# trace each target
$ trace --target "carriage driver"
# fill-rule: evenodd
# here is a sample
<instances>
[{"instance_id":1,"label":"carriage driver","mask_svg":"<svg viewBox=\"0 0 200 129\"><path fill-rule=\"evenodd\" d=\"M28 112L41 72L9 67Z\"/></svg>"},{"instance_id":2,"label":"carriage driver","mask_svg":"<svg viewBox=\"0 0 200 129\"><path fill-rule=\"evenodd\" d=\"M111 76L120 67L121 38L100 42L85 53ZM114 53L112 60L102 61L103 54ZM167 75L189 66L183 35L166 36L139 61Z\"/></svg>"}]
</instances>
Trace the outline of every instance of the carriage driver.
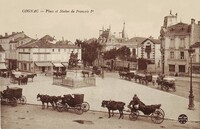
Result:
<instances>
[{"instance_id":1,"label":"carriage driver","mask_svg":"<svg viewBox=\"0 0 200 129\"><path fill-rule=\"evenodd\" d=\"M132 99L127 107L131 109L131 111L133 111L137 110L139 105L137 104L139 103L135 103L141 100L137 97L137 95L136 93L133 97L133 99Z\"/></svg>"}]
</instances>

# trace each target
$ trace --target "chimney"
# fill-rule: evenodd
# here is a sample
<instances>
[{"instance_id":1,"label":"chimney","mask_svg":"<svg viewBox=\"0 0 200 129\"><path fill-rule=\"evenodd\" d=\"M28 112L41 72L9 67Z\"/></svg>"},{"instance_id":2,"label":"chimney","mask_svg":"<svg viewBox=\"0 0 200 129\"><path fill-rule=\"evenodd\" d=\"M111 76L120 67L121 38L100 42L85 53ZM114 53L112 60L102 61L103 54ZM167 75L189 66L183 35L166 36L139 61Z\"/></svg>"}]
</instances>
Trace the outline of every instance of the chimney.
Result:
<instances>
[{"instance_id":1,"label":"chimney","mask_svg":"<svg viewBox=\"0 0 200 129\"><path fill-rule=\"evenodd\" d=\"M8 35L8 33L5 33L5 37L9 36Z\"/></svg>"},{"instance_id":2,"label":"chimney","mask_svg":"<svg viewBox=\"0 0 200 129\"><path fill-rule=\"evenodd\" d=\"M191 20L191 24L195 24L195 19L192 18Z\"/></svg>"},{"instance_id":3,"label":"chimney","mask_svg":"<svg viewBox=\"0 0 200 129\"><path fill-rule=\"evenodd\" d=\"M198 21L198 25L200 25L200 21Z\"/></svg>"}]
</instances>

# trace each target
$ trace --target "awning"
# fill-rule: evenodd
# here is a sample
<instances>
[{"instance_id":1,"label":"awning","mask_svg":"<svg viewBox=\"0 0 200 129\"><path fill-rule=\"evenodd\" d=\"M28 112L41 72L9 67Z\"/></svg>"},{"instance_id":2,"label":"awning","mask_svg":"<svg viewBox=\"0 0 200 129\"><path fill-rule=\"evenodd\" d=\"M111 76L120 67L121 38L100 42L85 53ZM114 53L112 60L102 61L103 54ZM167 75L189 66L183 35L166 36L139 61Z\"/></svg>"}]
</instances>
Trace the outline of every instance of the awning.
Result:
<instances>
[{"instance_id":1,"label":"awning","mask_svg":"<svg viewBox=\"0 0 200 129\"><path fill-rule=\"evenodd\" d=\"M62 66L63 64L66 68L68 66L68 62L62 62Z\"/></svg>"},{"instance_id":2,"label":"awning","mask_svg":"<svg viewBox=\"0 0 200 129\"><path fill-rule=\"evenodd\" d=\"M56 67L63 67L65 66L60 63L54 63L52 64Z\"/></svg>"},{"instance_id":3,"label":"awning","mask_svg":"<svg viewBox=\"0 0 200 129\"><path fill-rule=\"evenodd\" d=\"M35 63L38 67L51 66L52 66L52 63L48 62L35 62Z\"/></svg>"},{"instance_id":4,"label":"awning","mask_svg":"<svg viewBox=\"0 0 200 129\"><path fill-rule=\"evenodd\" d=\"M0 63L0 69L7 69L5 65L5 63Z\"/></svg>"}]
</instances>

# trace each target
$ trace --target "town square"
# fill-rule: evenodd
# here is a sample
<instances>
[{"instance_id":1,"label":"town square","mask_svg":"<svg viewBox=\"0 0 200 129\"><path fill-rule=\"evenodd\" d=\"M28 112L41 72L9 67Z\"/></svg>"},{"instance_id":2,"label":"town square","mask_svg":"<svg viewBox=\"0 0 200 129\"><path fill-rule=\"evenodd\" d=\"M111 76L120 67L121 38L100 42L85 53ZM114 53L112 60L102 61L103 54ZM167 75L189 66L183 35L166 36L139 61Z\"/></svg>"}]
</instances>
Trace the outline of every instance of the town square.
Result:
<instances>
[{"instance_id":1,"label":"town square","mask_svg":"<svg viewBox=\"0 0 200 129\"><path fill-rule=\"evenodd\" d=\"M200 124L200 22L198 2L179 1L173 2L171 0L163 3L157 0L152 0L152 2L137 1L133 1L129 4L122 2L117 2L116 7L110 1L106 5L103 0L96 3L89 0L85 2L80 1L76 2L61 0L59 3L41 1L41 2L19 0L19 3L14 2L10 4L8 1L1 2L9 7L7 8L1 5L1 12L6 12L10 8L10 13L11 17L2 13L0 16L5 18L0 23L0 59L1 115L1 129L30 129L34 128L39 129L57 128L61 129L70 128L108 128L112 129L121 128L125 129L134 128L159 128L180 129L184 128L191 129L198 129ZM147 14L137 11L143 4ZM13 25L16 21L20 25ZM176 8L175 3L180 6ZM194 10L189 10L189 8L194 8Z\"/></svg>"}]
</instances>

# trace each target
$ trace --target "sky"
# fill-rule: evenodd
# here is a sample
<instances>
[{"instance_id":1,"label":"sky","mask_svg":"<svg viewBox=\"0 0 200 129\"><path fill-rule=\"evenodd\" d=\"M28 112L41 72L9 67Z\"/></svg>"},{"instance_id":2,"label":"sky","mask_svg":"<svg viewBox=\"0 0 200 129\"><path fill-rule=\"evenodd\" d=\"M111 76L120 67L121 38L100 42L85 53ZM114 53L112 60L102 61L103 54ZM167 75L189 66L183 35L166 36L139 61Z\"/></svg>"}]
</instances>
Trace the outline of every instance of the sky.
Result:
<instances>
[{"instance_id":1,"label":"sky","mask_svg":"<svg viewBox=\"0 0 200 129\"><path fill-rule=\"evenodd\" d=\"M123 28L123 24L125 21L125 30L129 38L136 37L151 37L158 38L160 31L161 26L163 25L164 17L169 15L171 9L173 14L178 13L178 22L182 21L181 22L190 24L192 18L196 19L196 24L200 19L200 0L0 0L0 35L5 35L6 31L9 35L13 32L19 32L24 31L26 35L27 35L33 38L40 38L47 34L53 36L58 40L61 40L63 36L65 40L69 40L73 42L77 39L83 40L93 38L98 38L99 34L99 31L103 26L105 30L111 26L111 32L118 34Z\"/></svg>"}]
</instances>

